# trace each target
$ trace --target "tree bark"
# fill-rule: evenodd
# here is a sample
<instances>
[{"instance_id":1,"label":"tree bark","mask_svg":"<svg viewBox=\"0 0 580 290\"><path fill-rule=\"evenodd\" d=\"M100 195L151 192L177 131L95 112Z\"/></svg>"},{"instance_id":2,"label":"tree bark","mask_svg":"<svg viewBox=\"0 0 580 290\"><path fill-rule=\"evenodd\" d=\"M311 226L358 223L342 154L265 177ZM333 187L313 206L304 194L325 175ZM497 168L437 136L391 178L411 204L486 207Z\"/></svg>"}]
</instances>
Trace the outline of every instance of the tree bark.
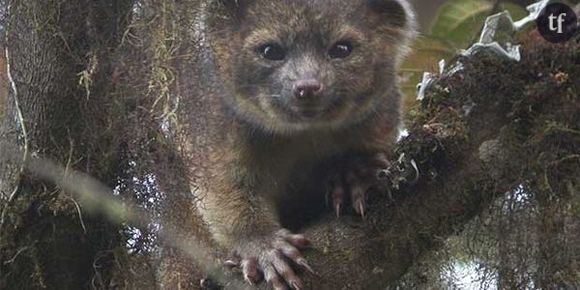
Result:
<instances>
[{"instance_id":1,"label":"tree bark","mask_svg":"<svg viewBox=\"0 0 580 290\"><path fill-rule=\"evenodd\" d=\"M119 124L110 95L109 77L112 71L113 52L124 29L125 18L131 6L131 1L11 1L8 8L6 53L12 80L11 94L5 96L6 112L0 132L1 138L21 145L28 154L48 157L71 169L81 170L113 185L117 168L117 137L113 129ZM116 244L118 227L96 216L88 215L69 193L27 174L20 174L18 165L2 164L0 180L5 195L0 204L5 211L0 240L0 289L81 289L105 283L109 274L99 269L111 261L106 251ZM7 190L17 183L17 191Z\"/></svg>"}]
</instances>

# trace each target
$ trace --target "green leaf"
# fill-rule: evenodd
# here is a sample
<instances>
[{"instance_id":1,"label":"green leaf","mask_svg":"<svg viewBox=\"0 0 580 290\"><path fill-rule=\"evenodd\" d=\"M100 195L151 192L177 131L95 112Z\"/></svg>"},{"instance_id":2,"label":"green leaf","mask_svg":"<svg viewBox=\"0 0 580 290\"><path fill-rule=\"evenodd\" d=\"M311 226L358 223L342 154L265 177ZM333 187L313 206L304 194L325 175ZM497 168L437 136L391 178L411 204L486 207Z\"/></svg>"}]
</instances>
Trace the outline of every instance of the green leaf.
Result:
<instances>
[{"instance_id":1,"label":"green leaf","mask_svg":"<svg viewBox=\"0 0 580 290\"><path fill-rule=\"evenodd\" d=\"M470 0L450 0L443 5L439 10L434 24L431 30L431 35L436 38L447 41L457 48L464 48L476 39L481 29L486 18L490 13L492 8L492 4L486 1Z\"/></svg>"},{"instance_id":2,"label":"green leaf","mask_svg":"<svg viewBox=\"0 0 580 290\"><path fill-rule=\"evenodd\" d=\"M511 3L504 3L500 5L502 11L506 10L509 11L511 16L514 21L517 21L527 16L529 12L523 7L523 6Z\"/></svg>"},{"instance_id":3,"label":"green leaf","mask_svg":"<svg viewBox=\"0 0 580 290\"><path fill-rule=\"evenodd\" d=\"M458 49L467 47L477 39L486 19L492 12L491 10L493 5L489 1L475 0L450 0L443 5L439 10L434 24L431 30L432 37L446 41ZM516 4L508 3L502 3L500 7L499 11L509 10L513 20L516 21L526 16L527 12L524 7Z\"/></svg>"},{"instance_id":4,"label":"green leaf","mask_svg":"<svg viewBox=\"0 0 580 290\"><path fill-rule=\"evenodd\" d=\"M431 34L428 36L423 36L413 43L411 55L404 62L401 69L401 89L405 97L405 104L410 105L415 101L416 95L416 85L420 82L424 71L429 71L436 72L438 62L442 59L448 60L457 54L458 50L466 48L471 44L477 40L487 17L491 14L493 5L490 1L478 0L448 0L439 10L436 19L431 29ZM516 21L526 16L527 12L524 8L518 5L509 3L503 3L500 7L499 11L508 10L512 16L512 19Z\"/></svg>"}]
</instances>

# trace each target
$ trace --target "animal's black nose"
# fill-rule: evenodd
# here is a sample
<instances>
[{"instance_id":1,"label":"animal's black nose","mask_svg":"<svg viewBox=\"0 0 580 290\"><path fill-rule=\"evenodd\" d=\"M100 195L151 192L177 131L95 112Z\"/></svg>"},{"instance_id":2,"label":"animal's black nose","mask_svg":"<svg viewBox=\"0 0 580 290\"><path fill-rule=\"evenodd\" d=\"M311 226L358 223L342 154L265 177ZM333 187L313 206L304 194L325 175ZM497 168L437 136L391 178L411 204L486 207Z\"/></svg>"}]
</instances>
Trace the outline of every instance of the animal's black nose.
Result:
<instances>
[{"instance_id":1,"label":"animal's black nose","mask_svg":"<svg viewBox=\"0 0 580 290\"><path fill-rule=\"evenodd\" d=\"M294 85L294 93L295 97L299 100L308 100L318 96L323 92L323 86L321 82L315 79L308 79L306 80L301 80L297 81Z\"/></svg>"}]
</instances>

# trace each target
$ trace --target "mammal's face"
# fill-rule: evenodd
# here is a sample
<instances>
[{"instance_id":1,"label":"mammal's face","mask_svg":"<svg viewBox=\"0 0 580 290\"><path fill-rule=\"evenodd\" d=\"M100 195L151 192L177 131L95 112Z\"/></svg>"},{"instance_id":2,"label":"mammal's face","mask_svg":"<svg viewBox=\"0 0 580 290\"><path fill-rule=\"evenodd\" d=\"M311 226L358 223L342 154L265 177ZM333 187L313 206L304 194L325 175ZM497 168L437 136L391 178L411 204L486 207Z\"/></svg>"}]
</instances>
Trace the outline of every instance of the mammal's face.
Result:
<instances>
[{"instance_id":1,"label":"mammal's face","mask_svg":"<svg viewBox=\"0 0 580 290\"><path fill-rule=\"evenodd\" d=\"M373 109L373 105L394 85L394 72L404 39L402 32L407 20L404 10L396 1L380 1L383 6L377 7L364 0L291 1L265 0L242 3L231 11L231 18L214 33L212 43L221 75L232 82L228 84L235 109L251 119L267 122L266 126L274 130L298 130L322 126L338 126L359 119Z\"/></svg>"}]
</instances>

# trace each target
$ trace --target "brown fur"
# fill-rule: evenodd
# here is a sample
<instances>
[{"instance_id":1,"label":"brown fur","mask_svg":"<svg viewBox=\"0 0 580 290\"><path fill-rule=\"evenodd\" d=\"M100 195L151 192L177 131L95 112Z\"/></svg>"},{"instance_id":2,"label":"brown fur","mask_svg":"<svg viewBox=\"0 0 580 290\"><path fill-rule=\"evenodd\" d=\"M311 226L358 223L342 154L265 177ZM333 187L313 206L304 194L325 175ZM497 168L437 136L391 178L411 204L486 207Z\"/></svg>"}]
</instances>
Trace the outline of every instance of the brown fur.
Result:
<instances>
[{"instance_id":1,"label":"brown fur","mask_svg":"<svg viewBox=\"0 0 580 290\"><path fill-rule=\"evenodd\" d=\"M217 241L226 248L240 252L253 251L247 243L262 238L266 239L283 226L279 218L289 200L300 203L305 195L321 195L325 192L301 192L312 179L319 165L330 158L347 154L372 154L387 151L393 141L400 117L400 96L396 82L397 67L414 32L414 18L397 1L381 0L274 0L236 1L220 0L201 8L199 18L204 27L198 50L199 58L196 77L196 94L185 102L192 102L193 112L183 112L182 119L187 119L186 130L192 133L188 140L183 140L183 149L191 158L191 185L200 202L199 209ZM305 76L318 78L326 87L320 101L320 113L314 117L304 117L292 109L292 82ZM261 59L255 48L267 42L276 42L288 48L288 60L276 63ZM353 42L353 52L347 59L329 60L325 53L332 44L345 39Z\"/></svg>"}]
</instances>

